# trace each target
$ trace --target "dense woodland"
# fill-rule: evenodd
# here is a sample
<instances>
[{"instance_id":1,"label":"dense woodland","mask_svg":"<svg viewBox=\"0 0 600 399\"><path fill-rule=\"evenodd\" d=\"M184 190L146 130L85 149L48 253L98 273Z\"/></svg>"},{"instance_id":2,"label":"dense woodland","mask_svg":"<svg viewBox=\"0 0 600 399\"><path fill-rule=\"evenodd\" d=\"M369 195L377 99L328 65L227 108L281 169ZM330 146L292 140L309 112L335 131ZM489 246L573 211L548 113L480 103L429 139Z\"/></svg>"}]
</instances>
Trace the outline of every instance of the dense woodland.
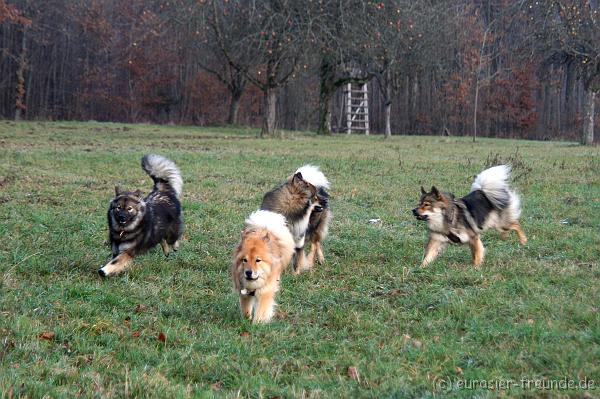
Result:
<instances>
[{"instance_id":1,"label":"dense woodland","mask_svg":"<svg viewBox=\"0 0 600 399\"><path fill-rule=\"evenodd\" d=\"M232 124L261 126L264 135L277 134L282 129L315 130L322 134L345 131L343 87L350 81L369 84L371 131L386 134L441 134L593 141L595 95L600 89L600 25L597 0L388 0L384 1L288 0L247 1L243 0L0 0L0 117L8 119L117 121L209 125Z\"/></svg>"}]
</instances>

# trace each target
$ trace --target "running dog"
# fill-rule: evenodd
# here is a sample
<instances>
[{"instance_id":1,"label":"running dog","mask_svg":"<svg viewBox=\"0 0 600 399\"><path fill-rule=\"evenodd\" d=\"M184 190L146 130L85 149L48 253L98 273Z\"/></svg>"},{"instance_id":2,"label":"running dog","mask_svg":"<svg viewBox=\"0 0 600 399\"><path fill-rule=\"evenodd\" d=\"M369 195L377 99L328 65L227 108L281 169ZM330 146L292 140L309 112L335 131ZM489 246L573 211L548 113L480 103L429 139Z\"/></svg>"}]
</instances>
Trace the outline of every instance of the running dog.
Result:
<instances>
[{"instance_id":1,"label":"running dog","mask_svg":"<svg viewBox=\"0 0 600 399\"><path fill-rule=\"evenodd\" d=\"M275 294L279 289L281 274L290 262L294 252L294 240L288 228L285 217L280 214L260 209L249 216L242 234L241 242L236 249L232 266L231 273L235 289L238 294L242 315L256 323L267 323L273 318L275 306Z\"/></svg>"},{"instance_id":2,"label":"running dog","mask_svg":"<svg viewBox=\"0 0 600 399\"><path fill-rule=\"evenodd\" d=\"M109 238L112 250L112 260L97 271L101 276L106 277L122 272L135 256L142 254L160 243L166 257L171 249L178 251L179 241L183 233L184 225L180 200L183 182L179 169L173 162L159 155L147 155L142 158L142 169L154 180L154 187L150 194L143 198L140 190L130 191L115 187L115 198L111 201L108 212Z\"/></svg>"},{"instance_id":3,"label":"running dog","mask_svg":"<svg viewBox=\"0 0 600 399\"><path fill-rule=\"evenodd\" d=\"M505 238L512 229L516 232L522 245L526 244L527 240L526 236L518 221L521 213L521 204L519 196L510 188L508 182L511 170L508 165L500 165L485 170L478 175L472 185L470 193L463 198L457 199L450 193L442 193L434 185L428 193L421 186L421 196L419 206L411 211L417 219L428 222L429 238L425 251L422 266L428 265L441 253L447 243L462 244L468 243L471 249L473 263L477 268L482 264L484 256L484 248L479 235L487 229L494 228L502 232Z\"/></svg>"}]
</instances>

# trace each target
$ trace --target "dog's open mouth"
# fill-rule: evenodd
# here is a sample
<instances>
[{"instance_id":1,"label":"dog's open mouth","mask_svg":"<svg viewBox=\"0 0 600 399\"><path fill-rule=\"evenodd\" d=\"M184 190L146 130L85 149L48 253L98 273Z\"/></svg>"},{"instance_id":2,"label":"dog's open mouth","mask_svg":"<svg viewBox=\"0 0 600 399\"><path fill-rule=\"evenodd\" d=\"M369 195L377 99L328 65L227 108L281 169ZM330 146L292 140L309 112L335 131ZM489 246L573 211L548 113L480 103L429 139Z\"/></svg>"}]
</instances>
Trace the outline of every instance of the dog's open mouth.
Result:
<instances>
[{"instance_id":1,"label":"dog's open mouth","mask_svg":"<svg viewBox=\"0 0 600 399\"><path fill-rule=\"evenodd\" d=\"M258 280L259 277L258 276L256 277L245 277L246 280L250 281L254 281Z\"/></svg>"},{"instance_id":2,"label":"dog's open mouth","mask_svg":"<svg viewBox=\"0 0 600 399\"><path fill-rule=\"evenodd\" d=\"M417 220L426 221L428 220L428 216L426 215L416 215L416 218Z\"/></svg>"}]
</instances>

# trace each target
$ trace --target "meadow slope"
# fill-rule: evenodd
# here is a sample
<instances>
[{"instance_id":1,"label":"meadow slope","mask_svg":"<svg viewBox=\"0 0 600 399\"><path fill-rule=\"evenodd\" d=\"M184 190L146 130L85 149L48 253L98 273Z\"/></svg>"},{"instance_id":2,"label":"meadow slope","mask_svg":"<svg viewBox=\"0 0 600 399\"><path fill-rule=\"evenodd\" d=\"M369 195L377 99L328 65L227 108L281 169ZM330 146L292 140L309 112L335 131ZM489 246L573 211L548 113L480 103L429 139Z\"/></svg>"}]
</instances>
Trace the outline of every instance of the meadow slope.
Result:
<instances>
[{"instance_id":1,"label":"meadow slope","mask_svg":"<svg viewBox=\"0 0 600 399\"><path fill-rule=\"evenodd\" d=\"M397 136L385 142L381 137L350 136L318 137L308 133L288 133L286 140L257 139L255 130L84 123L0 123L0 397L137 397L393 397L600 396L600 149L570 143L458 138ZM229 275L230 260L246 216L258 207L263 194L307 161L320 166L330 179L334 220L325 246L326 264L299 276L283 275L277 318L269 325L253 325L241 319ZM504 242L495 231L483 234L487 255L481 270L471 267L468 247L451 247L427 269L419 268L427 228L410 214L418 199L420 185L466 194L475 175L491 163L508 160L514 164L514 185L524 198L522 223L530 242L523 248L514 235ZM180 251L166 260L159 248L135 260L134 266L121 276L102 280L95 271L108 260L106 210L116 184L149 192L151 181L140 168L141 155L152 152L165 155L177 163L184 175L183 204L187 231ZM518 386L522 380L595 380L597 390L545 390ZM460 389L461 383L476 380L515 382L507 389ZM380 224L370 224L368 219L382 219Z\"/></svg>"}]
</instances>

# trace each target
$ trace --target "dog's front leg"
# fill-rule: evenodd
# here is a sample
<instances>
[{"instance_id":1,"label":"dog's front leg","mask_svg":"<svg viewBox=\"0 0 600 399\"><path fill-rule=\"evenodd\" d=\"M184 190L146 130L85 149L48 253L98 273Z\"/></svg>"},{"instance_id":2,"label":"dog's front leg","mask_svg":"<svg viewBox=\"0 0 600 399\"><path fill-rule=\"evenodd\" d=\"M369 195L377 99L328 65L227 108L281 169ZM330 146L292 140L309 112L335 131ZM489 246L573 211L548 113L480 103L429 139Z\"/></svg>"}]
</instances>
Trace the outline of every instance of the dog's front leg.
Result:
<instances>
[{"instance_id":1,"label":"dog's front leg","mask_svg":"<svg viewBox=\"0 0 600 399\"><path fill-rule=\"evenodd\" d=\"M111 245L112 253L112 255L113 259L117 257L119 254L119 247L118 243L113 241Z\"/></svg>"},{"instance_id":2,"label":"dog's front leg","mask_svg":"<svg viewBox=\"0 0 600 399\"><path fill-rule=\"evenodd\" d=\"M256 307L254 317L254 323L265 323L269 322L272 318L274 314L275 303L274 298L275 293L271 291L261 292L257 297Z\"/></svg>"},{"instance_id":3,"label":"dog's front leg","mask_svg":"<svg viewBox=\"0 0 600 399\"><path fill-rule=\"evenodd\" d=\"M430 236L428 242L426 246L424 257L422 263L422 267L426 266L435 260L441 252L445 246L445 242L438 239L434 237Z\"/></svg>"},{"instance_id":4,"label":"dog's front leg","mask_svg":"<svg viewBox=\"0 0 600 399\"><path fill-rule=\"evenodd\" d=\"M107 264L98 270L98 274L103 277L106 277L117 274L123 271L129 264L133 258L131 255L126 252L122 252L113 259Z\"/></svg>"},{"instance_id":5,"label":"dog's front leg","mask_svg":"<svg viewBox=\"0 0 600 399\"><path fill-rule=\"evenodd\" d=\"M293 274L298 275L296 274L300 274L307 266L307 262L306 257L304 250L304 247L300 248L296 248L295 251L293 263Z\"/></svg>"},{"instance_id":6,"label":"dog's front leg","mask_svg":"<svg viewBox=\"0 0 600 399\"><path fill-rule=\"evenodd\" d=\"M475 267L479 267L482 264L485 250L479 236L476 236L478 237L473 238L469 243L472 253L472 257L473 263Z\"/></svg>"},{"instance_id":7,"label":"dog's front leg","mask_svg":"<svg viewBox=\"0 0 600 399\"><path fill-rule=\"evenodd\" d=\"M168 257L170 252L170 248L169 245L166 240L162 240L160 244L162 249L165 256Z\"/></svg>"},{"instance_id":8,"label":"dog's front leg","mask_svg":"<svg viewBox=\"0 0 600 399\"><path fill-rule=\"evenodd\" d=\"M515 231L517 233L521 245L525 245L527 242L527 238L519 222L514 222L510 227L510 229Z\"/></svg>"},{"instance_id":9,"label":"dog's front leg","mask_svg":"<svg viewBox=\"0 0 600 399\"><path fill-rule=\"evenodd\" d=\"M255 300L255 296L245 295L240 295L240 307L243 317L250 319L252 318L252 311Z\"/></svg>"}]
</instances>

